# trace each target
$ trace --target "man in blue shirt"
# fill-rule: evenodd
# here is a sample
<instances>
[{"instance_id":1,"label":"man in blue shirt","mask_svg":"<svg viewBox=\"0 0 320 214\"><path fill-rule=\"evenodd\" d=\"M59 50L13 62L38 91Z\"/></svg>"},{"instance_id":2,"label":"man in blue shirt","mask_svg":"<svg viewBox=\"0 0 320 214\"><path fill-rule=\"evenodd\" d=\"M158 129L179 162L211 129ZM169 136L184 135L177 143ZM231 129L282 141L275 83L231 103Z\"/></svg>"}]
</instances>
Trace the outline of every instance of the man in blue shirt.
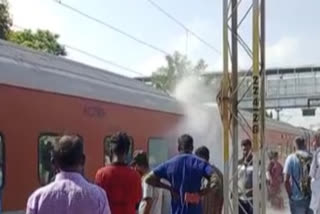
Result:
<instances>
[{"instance_id":1,"label":"man in blue shirt","mask_svg":"<svg viewBox=\"0 0 320 214\"><path fill-rule=\"evenodd\" d=\"M302 181L308 174L303 172L303 168L306 168L302 165L307 162L301 160L307 160L313 157L306 151L305 141L301 136L295 139L296 152L289 155L285 161L284 170L285 185L288 196L290 200L290 209L292 214L310 214L313 212L309 208L311 198L311 194L305 193L303 186Z\"/></svg>"},{"instance_id":2,"label":"man in blue shirt","mask_svg":"<svg viewBox=\"0 0 320 214\"><path fill-rule=\"evenodd\" d=\"M179 155L176 156L157 167L147 176L146 183L153 186L169 190L172 194L172 199L171 203L172 209L172 214L201 214L202 210L200 201L200 197L208 192L209 188L201 190L201 182L204 177L209 180L214 171L210 164L192 154L193 150L193 140L190 135L184 134L178 140L178 147ZM171 185L167 185L161 182L161 178L169 181Z\"/></svg>"}]
</instances>

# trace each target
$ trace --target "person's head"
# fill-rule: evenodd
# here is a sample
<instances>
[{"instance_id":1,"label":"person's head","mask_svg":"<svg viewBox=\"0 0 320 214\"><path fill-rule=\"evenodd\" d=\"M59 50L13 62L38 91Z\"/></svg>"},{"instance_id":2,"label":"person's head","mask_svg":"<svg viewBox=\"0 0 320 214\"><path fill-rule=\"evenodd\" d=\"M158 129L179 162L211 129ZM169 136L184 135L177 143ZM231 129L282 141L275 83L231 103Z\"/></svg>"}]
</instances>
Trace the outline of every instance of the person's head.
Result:
<instances>
[{"instance_id":1,"label":"person's head","mask_svg":"<svg viewBox=\"0 0 320 214\"><path fill-rule=\"evenodd\" d=\"M315 148L319 148L320 146L320 131L317 131L314 136L313 139L313 145Z\"/></svg>"},{"instance_id":2,"label":"person's head","mask_svg":"<svg viewBox=\"0 0 320 214\"><path fill-rule=\"evenodd\" d=\"M273 160L277 161L278 159L278 152L274 151L270 151L269 156L269 160L272 161Z\"/></svg>"},{"instance_id":3,"label":"person's head","mask_svg":"<svg viewBox=\"0 0 320 214\"><path fill-rule=\"evenodd\" d=\"M54 149L53 148L53 144L55 144L51 141L47 141L47 148L50 150Z\"/></svg>"},{"instance_id":4,"label":"person's head","mask_svg":"<svg viewBox=\"0 0 320 214\"><path fill-rule=\"evenodd\" d=\"M202 146L198 148L198 150L197 148L195 152L196 156L197 156L203 159L208 162L209 162L210 157L210 153L209 150L206 146Z\"/></svg>"},{"instance_id":5,"label":"person's head","mask_svg":"<svg viewBox=\"0 0 320 214\"><path fill-rule=\"evenodd\" d=\"M85 162L85 156L83 150L83 143L82 139L78 136L72 135L65 135L61 137L53 144L52 157L52 159L53 163L57 170L62 171L68 171L83 172L83 170Z\"/></svg>"},{"instance_id":6,"label":"person's head","mask_svg":"<svg viewBox=\"0 0 320 214\"><path fill-rule=\"evenodd\" d=\"M149 166L147 153L141 150L136 150L133 155L133 159L131 163L131 166L142 176L146 174L149 170Z\"/></svg>"},{"instance_id":7,"label":"person's head","mask_svg":"<svg viewBox=\"0 0 320 214\"><path fill-rule=\"evenodd\" d=\"M279 156L278 152L275 151L274 154L273 159L276 161L278 161Z\"/></svg>"},{"instance_id":8,"label":"person's head","mask_svg":"<svg viewBox=\"0 0 320 214\"><path fill-rule=\"evenodd\" d=\"M271 151L268 153L268 157L270 161L273 159L273 151Z\"/></svg>"},{"instance_id":9,"label":"person's head","mask_svg":"<svg viewBox=\"0 0 320 214\"><path fill-rule=\"evenodd\" d=\"M248 157L248 156L251 152L252 147L252 143L250 139L245 139L241 141L241 146L243 154L244 157Z\"/></svg>"},{"instance_id":10,"label":"person's head","mask_svg":"<svg viewBox=\"0 0 320 214\"><path fill-rule=\"evenodd\" d=\"M186 134L183 135L178 138L178 151L181 153L192 153L193 151L193 139L190 135Z\"/></svg>"},{"instance_id":11,"label":"person's head","mask_svg":"<svg viewBox=\"0 0 320 214\"><path fill-rule=\"evenodd\" d=\"M127 155L129 151L130 143L130 139L128 135L126 133L122 132L119 132L111 136L110 141L110 149L112 158L111 162L123 162L124 164Z\"/></svg>"},{"instance_id":12,"label":"person's head","mask_svg":"<svg viewBox=\"0 0 320 214\"><path fill-rule=\"evenodd\" d=\"M305 139L302 137L296 137L294 141L295 142L295 146L297 150L305 150L306 148Z\"/></svg>"}]
</instances>

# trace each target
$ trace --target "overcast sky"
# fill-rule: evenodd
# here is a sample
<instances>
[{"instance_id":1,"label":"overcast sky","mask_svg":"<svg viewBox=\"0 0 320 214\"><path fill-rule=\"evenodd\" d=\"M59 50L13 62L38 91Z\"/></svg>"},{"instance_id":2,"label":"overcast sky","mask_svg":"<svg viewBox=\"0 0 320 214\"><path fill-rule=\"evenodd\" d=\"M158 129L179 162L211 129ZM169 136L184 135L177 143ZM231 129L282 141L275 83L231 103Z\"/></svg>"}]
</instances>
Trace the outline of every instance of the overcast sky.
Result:
<instances>
[{"instance_id":1,"label":"overcast sky","mask_svg":"<svg viewBox=\"0 0 320 214\"><path fill-rule=\"evenodd\" d=\"M149 75L164 63L164 54L158 52L129 39L122 35L87 19L59 5L53 0L9 0L10 8L14 24L24 28L40 29L48 29L60 35L59 42L76 47L135 70L145 75ZM121 29L170 53L177 49L183 53L187 53L192 62L202 58L208 63L211 70L221 71L221 55L206 46L190 35L187 38L185 30L169 19L157 10L146 0L63 0L61 1ZM288 67L308 65L320 65L320 12L320 0L267 0L267 67ZM221 50L222 28L222 0L153 0L159 5L219 50ZM69 58L128 76L135 76L137 75L67 49ZM302 113L298 110L282 112L283 118L298 125L309 126L309 123L317 123L319 117L305 119L298 116ZM251 17L244 22L240 32L248 42ZM249 61L245 54L240 54L240 67L245 68L249 66ZM244 0L240 10L240 15L244 13L251 1ZM188 41L188 48L185 47Z\"/></svg>"}]
</instances>

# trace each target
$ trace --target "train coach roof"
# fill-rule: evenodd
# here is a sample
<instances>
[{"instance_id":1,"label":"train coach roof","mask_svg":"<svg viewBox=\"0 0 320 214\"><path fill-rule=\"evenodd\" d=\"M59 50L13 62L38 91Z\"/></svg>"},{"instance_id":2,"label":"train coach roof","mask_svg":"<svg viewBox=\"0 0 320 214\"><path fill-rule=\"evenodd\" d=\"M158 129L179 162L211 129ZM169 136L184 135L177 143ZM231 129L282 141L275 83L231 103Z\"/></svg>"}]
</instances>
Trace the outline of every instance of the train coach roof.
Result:
<instances>
[{"instance_id":1,"label":"train coach roof","mask_svg":"<svg viewBox=\"0 0 320 214\"><path fill-rule=\"evenodd\" d=\"M0 84L6 84L33 89L75 96L88 98L120 104L167 112L174 113L181 113L180 108L175 99L162 92L151 87L142 82L107 71L86 65L61 57L50 55L42 52L36 51L1 40L0 41Z\"/></svg>"},{"instance_id":2,"label":"train coach roof","mask_svg":"<svg viewBox=\"0 0 320 214\"><path fill-rule=\"evenodd\" d=\"M5 84L32 89L57 93L103 101L125 105L160 111L179 114L183 114L181 107L175 99L166 94L147 85L140 81L122 76L111 72L96 68L61 57L51 55L19 46L2 40L0 40L0 84ZM286 123L273 120L267 118L267 128L280 129L292 133L296 133L299 129ZM243 111L245 117L250 118L251 114Z\"/></svg>"},{"instance_id":3,"label":"train coach roof","mask_svg":"<svg viewBox=\"0 0 320 214\"><path fill-rule=\"evenodd\" d=\"M266 118L265 120L266 124L266 128L269 129L276 130L280 130L285 132L288 133L295 135L299 135L303 134L303 130L300 128L294 126L285 122L274 120L275 119ZM245 111L241 111L242 114L248 119L250 124L251 124L252 120L252 113Z\"/></svg>"}]
</instances>

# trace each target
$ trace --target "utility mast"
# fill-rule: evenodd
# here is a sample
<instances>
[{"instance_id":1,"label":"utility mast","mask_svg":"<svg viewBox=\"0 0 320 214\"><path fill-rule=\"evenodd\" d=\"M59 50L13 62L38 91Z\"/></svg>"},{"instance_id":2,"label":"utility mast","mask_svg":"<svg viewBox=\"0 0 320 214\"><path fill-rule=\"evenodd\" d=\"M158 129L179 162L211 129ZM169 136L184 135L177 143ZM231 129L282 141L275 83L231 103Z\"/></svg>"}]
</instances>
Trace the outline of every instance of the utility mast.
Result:
<instances>
[{"instance_id":1,"label":"utility mast","mask_svg":"<svg viewBox=\"0 0 320 214\"><path fill-rule=\"evenodd\" d=\"M239 151L238 146L241 139L238 134L239 128L252 140L253 165L253 203L252 203L254 214L266 214L265 157L264 139L265 119L265 16L265 0L252 0L252 4L246 9L244 15L238 19L238 11L242 0L223 0L223 77L220 97L219 101L221 114L223 123L224 149L224 214L234 213L238 214L239 207L238 190L238 158ZM238 105L241 101L248 93L252 93L253 100L252 105L252 117L251 121L247 121L238 109ZM246 75L241 77L241 82L238 76L239 69L238 66L238 47L241 47L250 59L250 68L247 68ZM250 19L251 35L246 39L252 43L247 45L244 38L239 34L239 30L243 25L247 24L246 20ZM238 93L239 88L243 85L245 78L252 74L251 83L242 95ZM232 149L232 152L230 156L230 144Z\"/></svg>"}]
</instances>

